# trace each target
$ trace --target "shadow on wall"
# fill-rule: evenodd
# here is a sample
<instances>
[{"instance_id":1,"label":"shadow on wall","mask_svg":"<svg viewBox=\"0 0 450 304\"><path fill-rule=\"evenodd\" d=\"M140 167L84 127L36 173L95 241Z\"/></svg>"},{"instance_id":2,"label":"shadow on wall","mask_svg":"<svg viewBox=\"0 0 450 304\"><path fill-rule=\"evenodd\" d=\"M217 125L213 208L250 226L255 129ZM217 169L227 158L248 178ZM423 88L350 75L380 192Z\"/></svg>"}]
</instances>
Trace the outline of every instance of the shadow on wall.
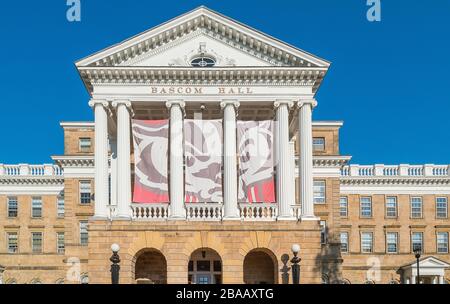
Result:
<instances>
[{"instance_id":1,"label":"shadow on wall","mask_svg":"<svg viewBox=\"0 0 450 304\"><path fill-rule=\"evenodd\" d=\"M322 245L321 253L316 257L315 262L315 271L322 274L322 284L342 284L342 263L343 261L340 250L340 242L334 237L330 237L328 242ZM325 235L329 235L327 227Z\"/></svg>"}]
</instances>

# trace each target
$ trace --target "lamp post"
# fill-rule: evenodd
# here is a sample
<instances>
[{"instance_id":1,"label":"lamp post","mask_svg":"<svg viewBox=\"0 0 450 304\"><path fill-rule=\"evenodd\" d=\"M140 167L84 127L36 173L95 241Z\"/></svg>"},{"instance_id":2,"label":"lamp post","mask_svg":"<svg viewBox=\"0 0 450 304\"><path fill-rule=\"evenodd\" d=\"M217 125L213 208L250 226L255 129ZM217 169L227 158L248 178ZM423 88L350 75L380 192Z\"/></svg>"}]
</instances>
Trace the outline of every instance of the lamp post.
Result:
<instances>
[{"instance_id":1,"label":"lamp post","mask_svg":"<svg viewBox=\"0 0 450 304\"><path fill-rule=\"evenodd\" d=\"M298 257L298 253L300 252L300 245L296 244L293 244L291 249L293 253L294 257L291 259L292 267L292 272L293 284L299 284L300 282L300 266L299 264L301 260L302 259Z\"/></svg>"},{"instance_id":2,"label":"lamp post","mask_svg":"<svg viewBox=\"0 0 450 304\"><path fill-rule=\"evenodd\" d=\"M419 265L419 260L421 256L421 248L420 246L416 246L414 249L415 256L417 263L417 277L416 284L420 284L420 280Z\"/></svg>"},{"instance_id":3,"label":"lamp post","mask_svg":"<svg viewBox=\"0 0 450 304\"><path fill-rule=\"evenodd\" d=\"M113 254L110 259L110 260L112 263L110 271L111 273L111 280L112 284L119 284L119 275L120 267L119 262L120 264L120 258L118 254L120 247L119 245L114 243L114 244L111 245L111 249L113 253Z\"/></svg>"}]
</instances>

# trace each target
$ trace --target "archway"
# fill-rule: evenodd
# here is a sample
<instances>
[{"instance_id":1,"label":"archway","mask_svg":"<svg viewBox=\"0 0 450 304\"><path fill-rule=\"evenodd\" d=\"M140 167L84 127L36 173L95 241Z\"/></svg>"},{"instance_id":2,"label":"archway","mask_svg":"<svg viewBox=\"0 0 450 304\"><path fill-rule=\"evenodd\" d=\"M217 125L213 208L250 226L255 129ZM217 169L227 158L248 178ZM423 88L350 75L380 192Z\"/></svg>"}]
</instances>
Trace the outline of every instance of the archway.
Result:
<instances>
[{"instance_id":1,"label":"archway","mask_svg":"<svg viewBox=\"0 0 450 304\"><path fill-rule=\"evenodd\" d=\"M277 263L275 255L270 251L266 249L259 248L251 251L247 254L244 260L243 268L244 276L244 283L249 284L273 284L277 283Z\"/></svg>"},{"instance_id":2,"label":"archway","mask_svg":"<svg viewBox=\"0 0 450 304\"><path fill-rule=\"evenodd\" d=\"M136 254L135 259L135 280L139 283L162 284L167 284L167 263L165 258L163 254L159 251L155 249L143 249Z\"/></svg>"},{"instance_id":3,"label":"archway","mask_svg":"<svg viewBox=\"0 0 450 304\"><path fill-rule=\"evenodd\" d=\"M214 250L209 248L199 248L192 253L189 261L188 268L188 284L222 284L222 262L221 258L218 253Z\"/></svg>"}]
</instances>

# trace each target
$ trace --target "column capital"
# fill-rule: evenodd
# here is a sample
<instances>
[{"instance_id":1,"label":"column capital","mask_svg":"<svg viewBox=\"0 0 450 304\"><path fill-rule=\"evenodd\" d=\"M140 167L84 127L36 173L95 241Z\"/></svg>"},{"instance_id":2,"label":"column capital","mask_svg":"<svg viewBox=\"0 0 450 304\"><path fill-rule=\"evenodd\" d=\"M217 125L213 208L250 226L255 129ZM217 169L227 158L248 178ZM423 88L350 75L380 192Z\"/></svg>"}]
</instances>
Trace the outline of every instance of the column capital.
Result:
<instances>
[{"instance_id":1,"label":"column capital","mask_svg":"<svg viewBox=\"0 0 450 304\"><path fill-rule=\"evenodd\" d=\"M240 102L236 99L224 99L220 102L220 106L222 110L223 109L228 105L233 105L236 109L240 107Z\"/></svg>"},{"instance_id":2,"label":"column capital","mask_svg":"<svg viewBox=\"0 0 450 304\"><path fill-rule=\"evenodd\" d=\"M297 108L302 108L303 106L308 104L312 106L310 107L313 109L316 107L318 103L317 103L316 99L299 99L301 100L297 101Z\"/></svg>"},{"instance_id":3,"label":"column capital","mask_svg":"<svg viewBox=\"0 0 450 304\"><path fill-rule=\"evenodd\" d=\"M116 108L121 104L125 105L128 109L132 109L132 104L130 100L122 99L116 99L112 101L112 107Z\"/></svg>"},{"instance_id":4,"label":"column capital","mask_svg":"<svg viewBox=\"0 0 450 304\"><path fill-rule=\"evenodd\" d=\"M185 108L185 104L186 105L184 100L180 99L175 99L173 100L167 100L165 104L168 109L169 109L174 105L178 105L183 109Z\"/></svg>"},{"instance_id":5,"label":"column capital","mask_svg":"<svg viewBox=\"0 0 450 304\"><path fill-rule=\"evenodd\" d=\"M107 100L105 99L91 99L88 103L88 105L92 108L94 108L96 104L100 104L104 107L107 108L109 104Z\"/></svg>"},{"instance_id":6,"label":"column capital","mask_svg":"<svg viewBox=\"0 0 450 304\"><path fill-rule=\"evenodd\" d=\"M294 100L286 99L276 99L273 105L275 109L281 106L282 105L286 105L289 107L287 108L292 108L294 104Z\"/></svg>"}]
</instances>

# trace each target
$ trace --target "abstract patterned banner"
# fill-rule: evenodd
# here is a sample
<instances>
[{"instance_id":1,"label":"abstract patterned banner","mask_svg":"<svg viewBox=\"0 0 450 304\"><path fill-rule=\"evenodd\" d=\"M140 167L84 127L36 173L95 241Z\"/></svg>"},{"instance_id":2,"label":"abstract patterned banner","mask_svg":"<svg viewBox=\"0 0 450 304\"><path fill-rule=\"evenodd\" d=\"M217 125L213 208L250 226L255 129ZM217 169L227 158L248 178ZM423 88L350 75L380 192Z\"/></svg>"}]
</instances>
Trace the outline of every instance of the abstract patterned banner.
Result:
<instances>
[{"instance_id":1,"label":"abstract patterned banner","mask_svg":"<svg viewBox=\"0 0 450 304\"><path fill-rule=\"evenodd\" d=\"M185 172L185 202L223 202L221 169L222 165L222 120L207 120L185 119L184 124L185 150L185 161L186 165Z\"/></svg>"},{"instance_id":2,"label":"abstract patterned banner","mask_svg":"<svg viewBox=\"0 0 450 304\"><path fill-rule=\"evenodd\" d=\"M270 120L264 121L237 121L237 143L239 154L239 178L238 201L243 203L264 202L275 202L274 179L273 134L274 123Z\"/></svg>"},{"instance_id":3,"label":"abstract patterned banner","mask_svg":"<svg viewBox=\"0 0 450 304\"><path fill-rule=\"evenodd\" d=\"M168 133L169 127L168 120L132 120L132 127L134 147L135 167L135 177L133 197L133 202L140 203L169 203L168 184Z\"/></svg>"}]
</instances>

